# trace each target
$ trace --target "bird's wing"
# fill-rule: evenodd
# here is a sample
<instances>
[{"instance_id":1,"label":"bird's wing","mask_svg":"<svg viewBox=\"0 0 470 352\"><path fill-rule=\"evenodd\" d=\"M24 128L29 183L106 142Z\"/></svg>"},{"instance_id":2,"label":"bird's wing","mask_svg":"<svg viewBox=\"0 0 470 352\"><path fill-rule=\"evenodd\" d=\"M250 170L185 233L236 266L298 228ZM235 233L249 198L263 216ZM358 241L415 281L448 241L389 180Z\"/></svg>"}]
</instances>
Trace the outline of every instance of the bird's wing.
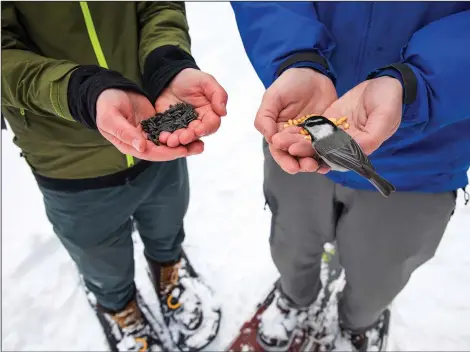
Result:
<instances>
[{"instance_id":1,"label":"bird's wing","mask_svg":"<svg viewBox=\"0 0 470 352\"><path fill-rule=\"evenodd\" d=\"M372 169L374 169L368 158L354 139L352 138L343 131L338 131L336 137L330 136L316 142L314 148L321 157L324 157L330 161L346 168L357 172L364 175L364 170L362 166L366 165Z\"/></svg>"}]
</instances>

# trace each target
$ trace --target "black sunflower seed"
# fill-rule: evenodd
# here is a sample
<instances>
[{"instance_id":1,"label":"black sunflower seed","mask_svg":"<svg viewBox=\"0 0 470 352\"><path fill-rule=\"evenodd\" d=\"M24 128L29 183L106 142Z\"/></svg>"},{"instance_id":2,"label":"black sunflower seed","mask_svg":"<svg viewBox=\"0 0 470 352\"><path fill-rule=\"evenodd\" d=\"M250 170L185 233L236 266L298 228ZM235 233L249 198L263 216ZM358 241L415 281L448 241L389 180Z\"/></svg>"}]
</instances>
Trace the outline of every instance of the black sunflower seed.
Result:
<instances>
[{"instance_id":1,"label":"black sunflower seed","mask_svg":"<svg viewBox=\"0 0 470 352\"><path fill-rule=\"evenodd\" d=\"M193 106L185 103L178 103L175 105L170 105L169 109L162 113L158 113L154 116L148 119L141 121L142 128L148 135L148 139L157 145L160 145L159 140L159 135L164 131L169 132L173 132L178 129L185 128L193 121L197 119L198 115Z\"/></svg>"}]
</instances>

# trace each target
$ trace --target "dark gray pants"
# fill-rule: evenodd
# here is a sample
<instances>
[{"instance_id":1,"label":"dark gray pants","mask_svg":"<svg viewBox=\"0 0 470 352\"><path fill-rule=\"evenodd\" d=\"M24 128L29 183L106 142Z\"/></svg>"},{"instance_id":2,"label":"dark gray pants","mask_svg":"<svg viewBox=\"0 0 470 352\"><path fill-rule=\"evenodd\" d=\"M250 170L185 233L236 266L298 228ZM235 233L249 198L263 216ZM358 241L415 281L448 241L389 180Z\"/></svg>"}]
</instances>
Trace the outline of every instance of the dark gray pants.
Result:
<instances>
[{"instance_id":1,"label":"dark gray pants","mask_svg":"<svg viewBox=\"0 0 470 352\"><path fill-rule=\"evenodd\" d=\"M47 215L53 226L54 230L83 275L87 286L96 296L99 304L109 309L116 310L123 308L133 294L134 276L134 259L132 233L134 219L143 242L146 254L151 258L159 262L165 262L177 259L181 250L181 244L184 238L183 219L187 210L189 199L189 184L186 160L181 159L173 161L153 164L132 181L123 186L71 193L40 188L43 194Z\"/></svg>"},{"instance_id":2,"label":"dark gray pants","mask_svg":"<svg viewBox=\"0 0 470 352\"><path fill-rule=\"evenodd\" d=\"M452 192L432 194L397 192L387 199L381 196L378 192L353 190L334 183L324 176L312 173L300 173L292 176L284 172L273 159L265 145L264 190L266 199L273 214L270 241L273 260L281 275L281 289L297 304L306 305L315 300L321 287L319 274L324 242L336 242L340 262L346 273L346 285L339 303L339 316L345 328L359 331L368 327L375 322L383 311L405 286L414 270L433 257L456 204L456 194Z\"/></svg>"}]
</instances>

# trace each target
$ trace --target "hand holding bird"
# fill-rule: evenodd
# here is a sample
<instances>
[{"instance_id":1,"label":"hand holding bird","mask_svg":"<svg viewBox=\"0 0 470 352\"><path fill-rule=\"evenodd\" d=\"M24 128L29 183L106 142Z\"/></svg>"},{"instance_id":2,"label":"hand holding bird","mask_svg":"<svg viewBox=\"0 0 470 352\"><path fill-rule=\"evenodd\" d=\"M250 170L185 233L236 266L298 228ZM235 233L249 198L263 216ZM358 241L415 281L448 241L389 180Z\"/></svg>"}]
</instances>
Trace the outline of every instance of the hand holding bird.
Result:
<instances>
[{"instance_id":1,"label":"hand holding bird","mask_svg":"<svg viewBox=\"0 0 470 352\"><path fill-rule=\"evenodd\" d=\"M298 132L301 128L297 128L297 135L284 130L284 126L289 119L299 118L307 114L324 112L337 98L336 91L332 82L328 77L310 68L292 68L285 71L266 91L255 120L255 126L268 142L270 151L273 157L283 170L291 174L297 173L301 171L318 171L318 163L312 158L314 154L310 144ZM318 172L327 172L327 169L322 169ZM294 156L295 151L301 153Z\"/></svg>"},{"instance_id":2,"label":"hand holding bird","mask_svg":"<svg viewBox=\"0 0 470 352\"><path fill-rule=\"evenodd\" d=\"M327 118L332 119L347 116L348 127L346 132L350 134L368 156L372 153L384 142L394 134L400 125L402 116L402 109L403 89L400 82L394 78L385 76L362 82L330 105L321 115ZM306 159L313 159L314 153L310 143L299 143L303 136L299 135L300 127L290 127L284 129L283 134L289 133L292 137L281 137L281 133L272 137L275 147L287 151L291 156ZM315 170L303 170L307 171L317 171ZM323 169L321 173L326 173Z\"/></svg>"}]
</instances>

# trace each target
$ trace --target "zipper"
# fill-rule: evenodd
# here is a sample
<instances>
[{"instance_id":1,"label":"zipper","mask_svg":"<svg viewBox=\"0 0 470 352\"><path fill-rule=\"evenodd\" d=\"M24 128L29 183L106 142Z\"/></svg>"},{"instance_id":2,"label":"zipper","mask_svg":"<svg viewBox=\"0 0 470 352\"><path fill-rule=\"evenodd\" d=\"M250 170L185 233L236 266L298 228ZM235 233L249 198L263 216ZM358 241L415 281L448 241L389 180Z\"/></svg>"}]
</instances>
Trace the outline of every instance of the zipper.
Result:
<instances>
[{"instance_id":1,"label":"zipper","mask_svg":"<svg viewBox=\"0 0 470 352\"><path fill-rule=\"evenodd\" d=\"M375 4L375 2L370 2L369 10L369 15L366 29L364 39L363 39L359 57L357 62L356 69L356 80L358 84L362 81L362 77L360 77L360 70L362 69L366 50L367 50L367 43L369 38L369 34L372 26L372 20L374 12Z\"/></svg>"},{"instance_id":2,"label":"zipper","mask_svg":"<svg viewBox=\"0 0 470 352\"><path fill-rule=\"evenodd\" d=\"M89 38L99 66L104 68L109 69L108 65L101 46L94 24L87 1L80 1L80 6L85 23ZM133 156L125 154L126 162L128 168L135 166L135 160Z\"/></svg>"}]
</instances>

